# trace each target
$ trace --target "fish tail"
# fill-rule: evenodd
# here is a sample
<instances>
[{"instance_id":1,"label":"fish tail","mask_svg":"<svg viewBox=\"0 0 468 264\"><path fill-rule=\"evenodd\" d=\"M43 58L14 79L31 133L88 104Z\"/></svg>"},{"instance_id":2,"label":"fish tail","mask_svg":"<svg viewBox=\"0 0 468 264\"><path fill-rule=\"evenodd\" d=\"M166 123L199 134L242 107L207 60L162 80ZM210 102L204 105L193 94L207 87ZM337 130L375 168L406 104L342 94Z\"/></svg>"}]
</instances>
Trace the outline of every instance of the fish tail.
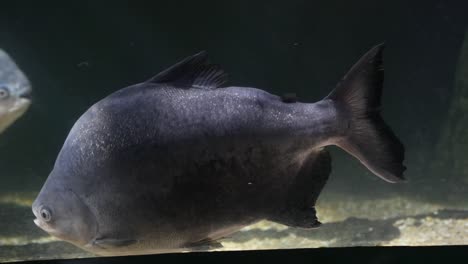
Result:
<instances>
[{"instance_id":1,"label":"fish tail","mask_svg":"<svg viewBox=\"0 0 468 264\"><path fill-rule=\"evenodd\" d=\"M380 113L381 98L384 76L382 56L384 45L380 44L369 51L356 63L337 86L325 99L329 99L333 101L340 115L345 117L348 122L347 128L343 135L334 140L334 144L343 149L356 158L371 171L384 180L391 182L398 182L404 180L403 173L406 168L402 163L404 159L404 146L384 121Z\"/></svg>"}]
</instances>

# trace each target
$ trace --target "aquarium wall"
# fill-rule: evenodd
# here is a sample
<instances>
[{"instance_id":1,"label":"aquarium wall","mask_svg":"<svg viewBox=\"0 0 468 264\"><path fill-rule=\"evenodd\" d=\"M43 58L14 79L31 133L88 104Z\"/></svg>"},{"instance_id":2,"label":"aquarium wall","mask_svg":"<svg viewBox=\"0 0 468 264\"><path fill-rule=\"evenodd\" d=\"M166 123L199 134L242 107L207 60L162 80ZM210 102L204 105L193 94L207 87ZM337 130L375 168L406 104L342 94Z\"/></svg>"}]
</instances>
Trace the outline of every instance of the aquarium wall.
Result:
<instances>
[{"instance_id":1,"label":"aquarium wall","mask_svg":"<svg viewBox=\"0 0 468 264\"><path fill-rule=\"evenodd\" d=\"M295 94L300 102L316 102L327 96L353 64L370 48L380 43L385 43L384 60L385 78L382 98L382 116L405 146L405 183L390 184L376 177L353 157L335 146L327 147L332 156L332 172L316 204L317 217L323 225L316 229L300 229L265 220L249 225L219 241L223 245L207 251L368 246L468 245L468 74L468 31L466 15L468 4L441 0L432 0L421 3L402 1L295 1L228 1L156 2L114 1L112 5L87 0L74 3L23 1L3 2L0 12L0 48L11 57L31 83L31 106L0 134L0 262L26 260L89 257L95 255L50 235L35 225L31 206L51 171L58 154L72 126L89 107L109 94L127 86L144 81L185 57L206 50L210 60L222 66L229 76L229 85L255 87L276 95Z\"/></svg>"}]
</instances>

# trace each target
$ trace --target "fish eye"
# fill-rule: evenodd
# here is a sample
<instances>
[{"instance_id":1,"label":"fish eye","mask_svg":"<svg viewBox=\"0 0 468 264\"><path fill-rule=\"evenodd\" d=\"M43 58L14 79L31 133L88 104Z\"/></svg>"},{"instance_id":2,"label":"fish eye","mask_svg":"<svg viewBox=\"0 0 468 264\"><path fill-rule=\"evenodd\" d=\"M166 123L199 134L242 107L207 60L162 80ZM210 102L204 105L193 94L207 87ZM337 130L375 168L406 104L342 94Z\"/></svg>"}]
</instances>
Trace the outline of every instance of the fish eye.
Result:
<instances>
[{"instance_id":1,"label":"fish eye","mask_svg":"<svg viewBox=\"0 0 468 264\"><path fill-rule=\"evenodd\" d=\"M42 209L41 207L40 214L41 218L46 222L49 222L51 219L51 212L48 208L44 207Z\"/></svg>"},{"instance_id":2,"label":"fish eye","mask_svg":"<svg viewBox=\"0 0 468 264\"><path fill-rule=\"evenodd\" d=\"M4 99L9 97L10 95L8 88L4 86L0 86L0 99Z\"/></svg>"}]
</instances>

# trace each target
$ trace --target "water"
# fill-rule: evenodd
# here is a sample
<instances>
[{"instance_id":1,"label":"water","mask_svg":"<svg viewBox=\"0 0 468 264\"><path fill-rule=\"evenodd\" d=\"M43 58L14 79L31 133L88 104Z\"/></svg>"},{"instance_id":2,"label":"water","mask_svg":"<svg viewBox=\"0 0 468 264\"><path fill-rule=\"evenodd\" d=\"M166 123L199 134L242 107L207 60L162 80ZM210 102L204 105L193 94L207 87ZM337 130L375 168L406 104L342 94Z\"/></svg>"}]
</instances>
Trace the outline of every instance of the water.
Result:
<instances>
[{"instance_id":1,"label":"water","mask_svg":"<svg viewBox=\"0 0 468 264\"><path fill-rule=\"evenodd\" d=\"M89 254L69 244L55 240L34 225L30 206L45 180L69 130L78 117L92 104L115 90L146 79L180 59L201 50L207 50L212 61L221 64L230 76L230 84L258 87L276 94L295 92L302 101L313 102L325 96L354 62L373 45L385 41L385 84L383 98L383 116L406 146L407 184L388 184L378 179L352 158L337 148L332 148L333 172L317 204L318 217L324 225L319 229L309 231L290 228L270 222L262 222L246 228L222 241L224 248L219 250L280 248L407 245L411 246L468 244L468 145L467 141L468 123L464 114L468 109L468 33L463 11L468 7L442 1L428 1L422 6L402 1L388 1L384 4L367 0L352 4L339 1L284 1L252 2L169 4L140 5L133 3L115 2L112 6L96 3L31 3L27 8L21 3L2 3L0 18L0 48L7 51L29 78L33 86L33 103L27 113L0 135L0 261L85 257Z\"/></svg>"}]
</instances>

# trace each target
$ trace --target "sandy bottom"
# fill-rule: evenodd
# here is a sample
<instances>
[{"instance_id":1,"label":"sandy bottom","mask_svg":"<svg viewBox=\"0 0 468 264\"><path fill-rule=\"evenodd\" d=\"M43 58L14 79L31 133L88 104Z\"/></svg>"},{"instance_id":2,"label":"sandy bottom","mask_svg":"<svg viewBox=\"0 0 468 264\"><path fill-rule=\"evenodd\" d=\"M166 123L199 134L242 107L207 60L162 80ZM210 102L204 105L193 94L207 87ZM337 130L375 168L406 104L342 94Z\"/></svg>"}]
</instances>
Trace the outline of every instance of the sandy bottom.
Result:
<instances>
[{"instance_id":1,"label":"sandy bottom","mask_svg":"<svg viewBox=\"0 0 468 264\"><path fill-rule=\"evenodd\" d=\"M332 195L321 196L317 209L319 219L323 224L320 228L311 230L297 229L266 221L247 227L221 241L224 247L216 251L292 248L341 247L354 246L410 246L443 245L468 245L468 205L450 206L414 200L403 197L383 199L362 200ZM13 193L0 195L0 262L23 260L91 257L92 255L77 248L70 244L52 238L35 226L32 221L33 217L30 207L35 193Z\"/></svg>"}]
</instances>

